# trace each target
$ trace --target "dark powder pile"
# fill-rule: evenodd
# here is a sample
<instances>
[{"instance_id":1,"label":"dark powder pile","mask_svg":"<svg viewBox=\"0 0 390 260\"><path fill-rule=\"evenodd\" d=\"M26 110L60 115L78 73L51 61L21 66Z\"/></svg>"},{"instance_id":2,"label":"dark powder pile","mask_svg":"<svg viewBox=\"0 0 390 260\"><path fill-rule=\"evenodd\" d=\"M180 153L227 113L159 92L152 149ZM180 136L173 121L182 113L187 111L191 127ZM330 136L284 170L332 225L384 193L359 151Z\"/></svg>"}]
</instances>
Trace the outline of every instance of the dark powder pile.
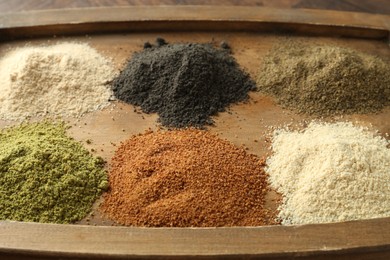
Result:
<instances>
[{"instance_id":1,"label":"dark powder pile","mask_svg":"<svg viewBox=\"0 0 390 260\"><path fill-rule=\"evenodd\" d=\"M254 155L247 154L245 150L202 130L187 129L181 130L149 132L132 137L121 144L112 160L111 171L109 175L110 189L105 195L101 210L110 218L120 224L132 226L167 227L253 226L275 224L275 213L265 208L265 196L268 190L266 175L263 169L265 163Z\"/></svg>"},{"instance_id":2,"label":"dark powder pile","mask_svg":"<svg viewBox=\"0 0 390 260\"><path fill-rule=\"evenodd\" d=\"M113 90L116 97L120 100L141 107L145 113L158 113L160 122L165 126L174 127L184 127L189 126L200 127L213 124L213 120L209 117L225 110L229 104L244 101L248 98L248 90L255 90L255 84L246 73L241 70L235 60L226 49L218 49L209 44L167 44L158 44L158 46L146 45L143 51L135 53L122 72L113 82Z\"/></svg>"},{"instance_id":3,"label":"dark powder pile","mask_svg":"<svg viewBox=\"0 0 390 260\"><path fill-rule=\"evenodd\" d=\"M299 45L293 41L288 44L283 44L272 50L266 58L257 78L258 89L263 92L274 96L279 104L287 108L312 115L325 116L356 113L370 113L375 112L390 104L390 65L377 57L349 49L331 46L311 46Z\"/></svg>"},{"instance_id":4,"label":"dark powder pile","mask_svg":"<svg viewBox=\"0 0 390 260\"><path fill-rule=\"evenodd\" d=\"M0 220L6 220L63 223L70 223L80 220L90 212L94 202L108 186L107 174L103 168L105 162L100 158L95 158L79 143L66 135L66 128L64 124L55 124L48 122L25 124L0 131Z\"/></svg>"}]
</instances>

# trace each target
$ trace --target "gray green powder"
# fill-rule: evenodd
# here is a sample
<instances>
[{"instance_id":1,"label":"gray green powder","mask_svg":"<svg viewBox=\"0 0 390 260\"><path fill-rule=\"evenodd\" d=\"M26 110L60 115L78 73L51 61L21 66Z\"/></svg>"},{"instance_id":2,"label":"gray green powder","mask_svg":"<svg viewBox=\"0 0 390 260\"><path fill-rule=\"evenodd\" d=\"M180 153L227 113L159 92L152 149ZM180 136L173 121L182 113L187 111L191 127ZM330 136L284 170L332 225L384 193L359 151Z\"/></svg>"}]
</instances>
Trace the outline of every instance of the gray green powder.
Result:
<instances>
[{"instance_id":1,"label":"gray green powder","mask_svg":"<svg viewBox=\"0 0 390 260\"><path fill-rule=\"evenodd\" d=\"M79 143L66 135L66 126L62 123L41 122L43 123L24 124L16 127L5 129L0 132L0 220L7 220L62 223L71 223L82 219L91 209L94 202L107 187L108 183L103 161L100 157L95 158Z\"/></svg>"},{"instance_id":2,"label":"gray green powder","mask_svg":"<svg viewBox=\"0 0 390 260\"><path fill-rule=\"evenodd\" d=\"M390 65L381 58L350 49L334 46L321 46L304 44L290 40L278 45L266 56L262 67L259 72L257 82L259 91L274 96L277 102L284 107L302 113L323 116L357 113L369 113L376 112L390 104Z\"/></svg>"}]
</instances>

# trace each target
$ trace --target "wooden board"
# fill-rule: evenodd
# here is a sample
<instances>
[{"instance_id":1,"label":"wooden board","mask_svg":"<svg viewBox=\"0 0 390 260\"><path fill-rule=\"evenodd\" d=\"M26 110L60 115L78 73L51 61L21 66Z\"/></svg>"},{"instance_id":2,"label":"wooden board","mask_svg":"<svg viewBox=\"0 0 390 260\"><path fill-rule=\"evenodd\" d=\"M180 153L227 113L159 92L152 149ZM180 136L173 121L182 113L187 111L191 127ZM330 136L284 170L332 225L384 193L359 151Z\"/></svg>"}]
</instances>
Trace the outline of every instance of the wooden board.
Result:
<instances>
[{"instance_id":1,"label":"wooden board","mask_svg":"<svg viewBox=\"0 0 390 260\"><path fill-rule=\"evenodd\" d=\"M44 11L37 11L3 14L0 18L0 32L3 38L22 38L36 36L60 35L80 33L108 33L128 31L186 31L252 31L273 32L278 31L317 35L346 36L364 38L389 38L390 22L387 15L318 10L261 8L249 7L207 6L162 6L156 7L138 6L129 8L119 7L101 8L79 9L67 9Z\"/></svg>"},{"instance_id":2,"label":"wooden board","mask_svg":"<svg viewBox=\"0 0 390 260\"><path fill-rule=\"evenodd\" d=\"M390 59L390 49L388 44L390 16L308 10L284 10L264 8L228 7L153 7L146 8L134 7L84 10L44 11L21 14L10 14L0 17L0 55L17 46L49 44L66 41L86 42L108 57L112 58L119 71L132 53L142 49L144 41L154 41L157 36L165 37L169 42L212 42L216 45L225 40L231 45L233 53L239 64L255 78L263 57L277 41L283 41L285 35L270 33L276 31L289 32L290 37L295 37L313 44L327 44L344 46ZM84 220L76 225L59 225L0 221L0 257L20 259L34 257L38 259L60 257L85 258L119 258L149 256L204 256L215 257L240 256L275 257L294 256L323 258L355 256L378 259L390 256L390 218L330 224L292 226L217 228L144 228L110 227L114 223L104 218L95 207L89 222ZM245 145L249 152L262 156L269 154L266 138L271 132L271 128L290 124L297 125L312 118L281 109L271 98L253 92L249 103L233 105L228 113L221 113L213 119L217 122L209 130L239 145ZM91 113L77 120L67 119L72 126L69 133L90 149L95 149L97 154L109 161L120 141L149 128L157 129L156 116L137 113L131 105L116 103L104 110ZM390 107L377 114L367 115L353 115L333 118L337 120L357 120L358 124L370 126L384 134L390 132ZM274 194L270 193L267 200L269 208L275 207ZM1 120L0 127L12 124ZM91 144L86 144L87 139L93 140Z\"/></svg>"}]
</instances>

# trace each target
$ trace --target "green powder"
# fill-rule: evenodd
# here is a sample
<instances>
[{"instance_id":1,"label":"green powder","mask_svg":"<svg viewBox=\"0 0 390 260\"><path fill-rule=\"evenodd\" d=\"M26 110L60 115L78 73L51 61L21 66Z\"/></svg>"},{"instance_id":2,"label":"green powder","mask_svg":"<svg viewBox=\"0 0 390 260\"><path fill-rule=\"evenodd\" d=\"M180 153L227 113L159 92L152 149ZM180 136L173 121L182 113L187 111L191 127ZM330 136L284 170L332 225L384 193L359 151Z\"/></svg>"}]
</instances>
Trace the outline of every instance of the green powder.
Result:
<instances>
[{"instance_id":1,"label":"green powder","mask_svg":"<svg viewBox=\"0 0 390 260\"><path fill-rule=\"evenodd\" d=\"M66 126L62 123L42 122L44 123L25 124L0 131L0 219L7 220L64 223L71 223L82 219L91 209L94 202L108 185L106 173L103 168L105 162L100 158L93 158L88 151L72 138L66 136Z\"/></svg>"},{"instance_id":2,"label":"green powder","mask_svg":"<svg viewBox=\"0 0 390 260\"><path fill-rule=\"evenodd\" d=\"M375 112L390 104L390 65L378 57L373 56L350 49L333 46L312 46L293 41L288 41L275 47L265 58L264 63L258 75L257 82L259 91L275 96L277 102L284 107L303 113L314 115L325 116L355 113L370 113Z\"/></svg>"}]
</instances>

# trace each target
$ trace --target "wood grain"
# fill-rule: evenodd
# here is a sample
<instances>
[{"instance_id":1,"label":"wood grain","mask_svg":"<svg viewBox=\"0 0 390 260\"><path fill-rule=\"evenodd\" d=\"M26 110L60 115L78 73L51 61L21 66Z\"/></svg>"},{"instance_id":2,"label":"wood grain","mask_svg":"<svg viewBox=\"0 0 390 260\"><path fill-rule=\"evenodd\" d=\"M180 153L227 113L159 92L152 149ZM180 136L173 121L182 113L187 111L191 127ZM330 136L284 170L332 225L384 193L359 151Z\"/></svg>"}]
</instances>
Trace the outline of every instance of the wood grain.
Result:
<instances>
[{"instance_id":1,"label":"wood grain","mask_svg":"<svg viewBox=\"0 0 390 260\"><path fill-rule=\"evenodd\" d=\"M262 7L230 7L226 6L217 8L204 6L157 6L150 7L139 6L135 7L90 8L88 13L83 9L72 9L33 11L22 13L3 14L0 18L0 30L2 39L8 39L28 36L32 37L36 36L63 35L93 33L143 31L235 31L280 32L319 35L346 36L351 37L389 39L390 16L359 13L301 9L279 9Z\"/></svg>"},{"instance_id":2,"label":"wood grain","mask_svg":"<svg viewBox=\"0 0 390 260\"><path fill-rule=\"evenodd\" d=\"M72 0L43 0L39 1L35 0L0 0L0 12L12 12L36 10L73 8L98 7L129 6L135 6L144 5L148 6L153 5L205 5L224 6L228 5L241 6L259 6L281 8L299 8L320 9L375 13L390 14L390 0L280 0L276 1L272 0L80 0L76 1Z\"/></svg>"},{"instance_id":3,"label":"wood grain","mask_svg":"<svg viewBox=\"0 0 390 260\"><path fill-rule=\"evenodd\" d=\"M382 252L381 258L390 257L390 219L378 219L325 225L327 229L324 233L324 224L315 225L238 228L137 228L115 227L98 227L11 222L0 223L0 252L16 253L28 255L48 256L53 255L70 256L74 258L97 257L108 256L116 258L150 256L199 256L220 257L247 256L268 257L299 256L322 257L325 253L333 257L347 255L352 252L368 256L372 255L378 256L377 252Z\"/></svg>"}]
</instances>

